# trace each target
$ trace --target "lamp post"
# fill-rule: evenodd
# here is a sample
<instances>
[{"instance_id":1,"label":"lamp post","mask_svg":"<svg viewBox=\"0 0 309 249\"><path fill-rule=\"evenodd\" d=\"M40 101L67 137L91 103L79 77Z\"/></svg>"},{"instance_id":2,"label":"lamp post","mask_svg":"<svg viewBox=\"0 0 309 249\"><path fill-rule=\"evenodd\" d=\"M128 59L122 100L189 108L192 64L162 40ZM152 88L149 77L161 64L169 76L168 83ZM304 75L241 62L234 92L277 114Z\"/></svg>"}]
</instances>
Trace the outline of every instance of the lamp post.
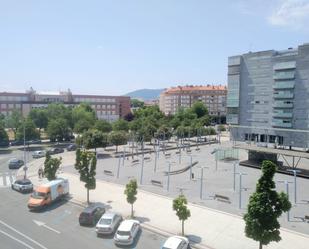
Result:
<instances>
[{"instance_id":1,"label":"lamp post","mask_svg":"<svg viewBox=\"0 0 309 249\"><path fill-rule=\"evenodd\" d=\"M289 184L294 182L290 182L287 180L283 180L285 181L280 180L282 181L278 181L278 183L283 183L285 184L285 188L288 199L289 199ZM290 211L287 211L287 220L289 223L290 219Z\"/></svg>"},{"instance_id":2,"label":"lamp post","mask_svg":"<svg viewBox=\"0 0 309 249\"><path fill-rule=\"evenodd\" d=\"M242 172L238 173L235 173L239 175L239 209L241 209L242 199L242 188L243 190L242 185L242 176L247 175L246 173L241 173Z\"/></svg>"},{"instance_id":3,"label":"lamp post","mask_svg":"<svg viewBox=\"0 0 309 249\"><path fill-rule=\"evenodd\" d=\"M302 171L300 170L292 169L294 170L288 170L286 171L293 172L294 178L294 202L296 205L297 201L297 173L299 173Z\"/></svg>"},{"instance_id":4,"label":"lamp post","mask_svg":"<svg viewBox=\"0 0 309 249\"><path fill-rule=\"evenodd\" d=\"M27 171L28 167L27 167L26 152L26 142L25 127L25 118L23 121L23 130L24 146L24 151L23 155L24 159L24 168L23 166L24 174L24 179L28 178L27 177Z\"/></svg>"},{"instance_id":5,"label":"lamp post","mask_svg":"<svg viewBox=\"0 0 309 249\"><path fill-rule=\"evenodd\" d=\"M200 198L202 201L203 197L203 181L204 169L208 169L210 167L200 167L201 171L200 182Z\"/></svg>"},{"instance_id":6,"label":"lamp post","mask_svg":"<svg viewBox=\"0 0 309 249\"><path fill-rule=\"evenodd\" d=\"M233 165L233 189L235 193L236 189L236 173L237 175L236 171L236 167L238 163L234 162Z\"/></svg>"},{"instance_id":7,"label":"lamp post","mask_svg":"<svg viewBox=\"0 0 309 249\"><path fill-rule=\"evenodd\" d=\"M170 185L170 177L171 166L172 162L174 164L176 162L173 162L168 161L168 165L167 180L167 191L169 191Z\"/></svg>"}]
</instances>

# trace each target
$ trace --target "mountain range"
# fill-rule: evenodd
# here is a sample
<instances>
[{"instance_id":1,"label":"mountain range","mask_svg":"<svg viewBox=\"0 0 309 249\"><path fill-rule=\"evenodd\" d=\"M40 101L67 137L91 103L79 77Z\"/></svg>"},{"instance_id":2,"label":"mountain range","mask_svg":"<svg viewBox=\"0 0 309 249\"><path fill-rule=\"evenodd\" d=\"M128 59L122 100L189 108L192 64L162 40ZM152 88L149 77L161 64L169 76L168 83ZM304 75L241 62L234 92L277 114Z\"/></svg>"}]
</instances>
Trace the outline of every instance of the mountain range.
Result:
<instances>
[{"instance_id":1,"label":"mountain range","mask_svg":"<svg viewBox=\"0 0 309 249\"><path fill-rule=\"evenodd\" d=\"M140 99L145 101L150 100L158 99L160 94L164 89L139 89L125 94L125 96L130 96L132 98Z\"/></svg>"}]
</instances>

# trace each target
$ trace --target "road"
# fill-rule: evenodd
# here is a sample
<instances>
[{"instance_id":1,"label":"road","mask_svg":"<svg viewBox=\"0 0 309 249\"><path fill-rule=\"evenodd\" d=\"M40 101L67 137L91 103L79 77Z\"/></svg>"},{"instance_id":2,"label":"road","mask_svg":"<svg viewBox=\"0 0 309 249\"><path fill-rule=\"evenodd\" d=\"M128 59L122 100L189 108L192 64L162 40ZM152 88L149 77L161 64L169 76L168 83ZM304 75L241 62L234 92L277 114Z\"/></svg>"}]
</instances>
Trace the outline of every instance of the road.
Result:
<instances>
[{"instance_id":1,"label":"road","mask_svg":"<svg viewBox=\"0 0 309 249\"><path fill-rule=\"evenodd\" d=\"M104 237L97 237L93 227L81 227L78 222L78 217L83 208L73 203L69 202L58 203L50 208L43 212L29 212L26 205L28 198L28 194L21 194L8 188L0 188L0 195L2 200L0 203L0 233L1 249L17 249L21 248L38 249L50 249L55 248L60 249L75 248L73 249L96 248L112 249L117 248L113 242L112 236ZM136 243L128 248L153 249L161 247L165 239L163 236L155 234L143 228Z\"/></svg>"}]
</instances>

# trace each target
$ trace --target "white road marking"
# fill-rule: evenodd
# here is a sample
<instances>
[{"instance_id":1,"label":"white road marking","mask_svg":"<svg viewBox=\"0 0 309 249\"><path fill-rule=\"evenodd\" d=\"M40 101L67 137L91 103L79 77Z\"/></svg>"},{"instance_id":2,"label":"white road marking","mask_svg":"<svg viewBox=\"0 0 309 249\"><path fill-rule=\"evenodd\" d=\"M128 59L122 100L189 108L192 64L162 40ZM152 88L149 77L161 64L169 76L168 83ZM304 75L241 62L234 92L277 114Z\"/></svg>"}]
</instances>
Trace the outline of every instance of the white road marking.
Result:
<instances>
[{"instance_id":1,"label":"white road marking","mask_svg":"<svg viewBox=\"0 0 309 249\"><path fill-rule=\"evenodd\" d=\"M17 230L11 226L7 224L1 220L0 219L0 224L4 225L5 226L18 234L22 236L30 241L43 249L49 249L47 248L38 242L32 239L28 236Z\"/></svg>"},{"instance_id":2,"label":"white road marking","mask_svg":"<svg viewBox=\"0 0 309 249\"><path fill-rule=\"evenodd\" d=\"M17 241L18 242L26 247L30 249L35 249L26 243L7 233L1 230L0 229L0 233L4 234L5 235L13 240Z\"/></svg>"},{"instance_id":3,"label":"white road marking","mask_svg":"<svg viewBox=\"0 0 309 249\"><path fill-rule=\"evenodd\" d=\"M60 234L60 232L48 226L43 222L35 220L32 221L40 227L41 227L41 226L46 228L50 230L51 231L56 232L54 233Z\"/></svg>"}]
</instances>

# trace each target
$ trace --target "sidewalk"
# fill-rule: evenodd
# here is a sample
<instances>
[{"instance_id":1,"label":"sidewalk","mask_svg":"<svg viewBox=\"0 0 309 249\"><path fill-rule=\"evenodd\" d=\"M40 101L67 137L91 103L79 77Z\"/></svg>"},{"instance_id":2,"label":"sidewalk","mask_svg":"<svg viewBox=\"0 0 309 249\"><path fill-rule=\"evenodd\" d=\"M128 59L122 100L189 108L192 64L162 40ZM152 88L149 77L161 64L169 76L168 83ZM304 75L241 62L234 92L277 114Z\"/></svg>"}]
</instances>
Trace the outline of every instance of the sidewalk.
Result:
<instances>
[{"instance_id":1,"label":"sidewalk","mask_svg":"<svg viewBox=\"0 0 309 249\"><path fill-rule=\"evenodd\" d=\"M224 249L254 249L258 248L258 243L246 237L244 233L244 220L240 217L215 210L192 204L188 204L191 212L191 216L185 223L185 233L189 238L205 248ZM135 216L147 226L151 227L174 234L179 234L181 231L181 223L172 209L172 199L144 191L139 190L136 203L134 204ZM90 191L90 201L99 201L111 206L112 210L119 212L124 216L130 216L130 206L126 201L124 193L124 186L102 181L97 181L97 185L95 190ZM278 243L273 242L268 246L262 247L272 249L290 249L295 248L300 249L304 249L308 248L309 236L282 229L281 230L282 241ZM70 191L74 201L85 203L86 199L86 190L83 183L79 181L79 175L64 173L58 176L69 178L70 186ZM36 168L40 165L40 158L31 164L29 175L34 184L39 184Z\"/></svg>"}]
</instances>

